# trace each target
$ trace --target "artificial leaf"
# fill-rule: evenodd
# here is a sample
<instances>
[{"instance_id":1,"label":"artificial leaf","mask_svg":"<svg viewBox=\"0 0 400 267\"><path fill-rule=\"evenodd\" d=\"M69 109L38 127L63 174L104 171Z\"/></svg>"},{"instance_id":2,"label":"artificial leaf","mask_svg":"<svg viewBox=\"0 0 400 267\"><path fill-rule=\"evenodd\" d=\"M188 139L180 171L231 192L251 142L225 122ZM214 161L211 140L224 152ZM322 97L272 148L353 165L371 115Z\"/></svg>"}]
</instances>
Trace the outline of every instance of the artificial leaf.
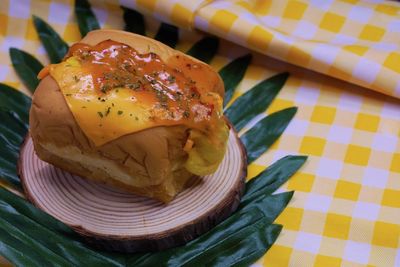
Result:
<instances>
[{"instance_id":1,"label":"artificial leaf","mask_svg":"<svg viewBox=\"0 0 400 267\"><path fill-rule=\"evenodd\" d=\"M75 0L75 13L77 20L80 32L82 37L86 35L89 31L100 29L100 26L98 21L96 17L91 8L91 6L88 0Z\"/></svg>"},{"instance_id":2,"label":"artificial leaf","mask_svg":"<svg viewBox=\"0 0 400 267\"><path fill-rule=\"evenodd\" d=\"M176 43L177 45L179 32L178 28L172 25L165 23L161 23L160 27L157 33L154 38L155 39L175 49Z\"/></svg>"},{"instance_id":3,"label":"artificial leaf","mask_svg":"<svg viewBox=\"0 0 400 267\"><path fill-rule=\"evenodd\" d=\"M28 89L33 93L39 83L39 79L37 77L38 74L43 67L43 65L34 57L30 54L26 52L16 48L10 48L9 51L10 57L15 71L19 77L23 82Z\"/></svg>"},{"instance_id":4,"label":"artificial leaf","mask_svg":"<svg viewBox=\"0 0 400 267\"><path fill-rule=\"evenodd\" d=\"M194 44L186 53L189 55L194 57L206 63L209 63L216 54L218 50L219 44L219 39L215 37L205 37L199 41Z\"/></svg>"},{"instance_id":5,"label":"artificial leaf","mask_svg":"<svg viewBox=\"0 0 400 267\"><path fill-rule=\"evenodd\" d=\"M219 242L225 238L235 233L241 229L255 223L263 218L262 212L261 212L256 209L243 213L238 213L233 215L215 227L205 234L196 239L193 240L183 246L156 253L147 253L139 257L135 257L131 258L128 265L131 266L153 266L163 262L165 266L179 266L189 261L199 255L210 246L218 246Z\"/></svg>"},{"instance_id":6,"label":"artificial leaf","mask_svg":"<svg viewBox=\"0 0 400 267\"><path fill-rule=\"evenodd\" d=\"M290 178L303 166L307 159L307 156L294 156L290 155L280 159L274 163L265 170L255 177L246 183L246 187L245 192L241 200L241 206L243 206L261 195L270 194L276 190Z\"/></svg>"},{"instance_id":7,"label":"artificial leaf","mask_svg":"<svg viewBox=\"0 0 400 267\"><path fill-rule=\"evenodd\" d=\"M28 130L28 125L21 121L17 114L11 111L1 110L0 108L0 121L2 122L0 125L0 138L2 138L10 144L15 146L16 151L19 151L19 147L24 138L24 137Z\"/></svg>"},{"instance_id":8,"label":"artificial leaf","mask_svg":"<svg viewBox=\"0 0 400 267\"><path fill-rule=\"evenodd\" d=\"M268 220L271 224L279 215L288 204L292 198L294 191L289 192L285 192L271 195L267 193L266 194L258 195L245 203L243 201L240 207L238 212L242 213L254 208L258 209L260 211L264 213L264 218Z\"/></svg>"},{"instance_id":9,"label":"artificial leaf","mask_svg":"<svg viewBox=\"0 0 400 267\"><path fill-rule=\"evenodd\" d=\"M245 146L247 151L247 155L248 163L252 162L262 154L279 138L290 122L294 116L298 108L292 107L273 113L261 120L248 131L240 137L241 140Z\"/></svg>"},{"instance_id":10,"label":"artificial leaf","mask_svg":"<svg viewBox=\"0 0 400 267\"><path fill-rule=\"evenodd\" d=\"M265 110L269 106L285 83L288 77L289 73L281 73L263 81L259 83L237 99L232 105L228 107L224 113L229 119L234 126L237 131L239 131L252 119L257 115Z\"/></svg>"},{"instance_id":11,"label":"artificial leaf","mask_svg":"<svg viewBox=\"0 0 400 267\"><path fill-rule=\"evenodd\" d=\"M6 231L8 233L16 240L19 242L19 249L24 252L30 248L34 247L34 251L36 255L36 261L42 264L37 266L73 266L73 265L41 244L27 234L26 235L27 230L23 228L31 226L29 224L25 225L21 225L17 222L11 221L13 222L8 221L5 219L10 211L9 209L5 210L3 208L3 203L0 202L0 210L2 215L0 218L0 230ZM39 238L40 241L46 238Z\"/></svg>"},{"instance_id":12,"label":"artificial leaf","mask_svg":"<svg viewBox=\"0 0 400 267\"><path fill-rule=\"evenodd\" d=\"M7 85L0 83L0 108L7 110L11 110L19 116L23 122L28 123L29 117L29 111L31 104L31 98L27 96L21 92Z\"/></svg>"},{"instance_id":13,"label":"artificial leaf","mask_svg":"<svg viewBox=\"0 0 400 267\"><path fill-rule=\"evenodd\" d=\"M122 262L112 258L103 255L91 249L79 242L71 239L63 235L48 228L47 225L43 225L27 217L20 212L3 199L6 190L0 187L0 210L3 220L13 225L23 231L23 237L18 237L19 241L23 240L35 247L35 252L39 252L38 248L47 248L40 250L40 254L43 259L47 259L54 253L63 258L74 265L93 266L125 266ZM0 229L4 229L4 226L0 225ZM2 252L1 247L0 248L0 252Z\"/></svg>"},{"instance_id":14,"label":"artificial leaf","mask_svg":"<svg viewBox=\"0 0 400 267\"><path fill-rule=\"evenodd\" d=\"M270 225L279 215L288 204L293 195L293 192L287 192L268 196L265 195L261 198L255 200L240 208L231 218L227 219L227 226L236 218L233 216L243 216L250 212L254 214L258 214L254 210L261 211L264 216L260 220L248 223L246 227L237 229L228 233L224 233L223 222L220 226L220 240L215 240L206 246L196 254L193 253L191 263L195 265L215 254L224 249L228 245L238 242L238 234L251 225L255 225L261 221L262 221L264 225ZM168 261L170 267L183 264L181 263L187 264L187 262ZM232 243L228 240L237 240Z\"/></svg>"},{"instance_id":15,"label":"artificial leaf","mask_svg":"<svg viewBox=\"0 0 400 267\"><path fill-rule=\"evenodd\" d=\"M0 152L3 154L0 158L0 179L4 180L16 187L16 188L20 189L23 187L21 187L19 178L17 174L17 170L16 163L18 159L14 154L9 152L4 154L5 150L0 148Z\"/></svg>"},{"instance_id":16,"label":"artificial leaf","mask_svg":"<svg viewBox=\"0 0 400 267\"><path fill-rule=\"evenodd\" d=\"M22 121L21 121L16 113L7 111L0 110L0 121L2 122L0 125L0 179L3 179L12 184L20 188L20 182L19 178L17 174L17 164L19 153L19 149L24 137L28 130L27 125Z\"/></svg>"},{"instance_id":17,"label":"artificial leaf","mask_svg":"<svg viewBox=\"0 0 400 267\"><path fill-rule=\"evenodd\" d=\"M274 244L282 229L281 225L272 224L274 225L267 225L262 227L257 231L252 233L247 237L225 250L216 254L211 257L205 262L204 266L222 267L229 266L248 266L259 258L266 253L270 247Z\"/></svg>"},{"instance_id":18,"label":"artificial leaf","mask_svg":"<svg viewBox=\"0 0 400 267\"><path fill-rule=\"evenodd\" d=\"M220 250L225 241L224 240L244 228L255 223L260 220L263 220L270 225L279 215L288 204L293 195L293 192L287 192L274 195L269 195L265 194L261 197L255 198L240 207L240 209L227 219L205 234L191 241L184 246L167 250L162 252L154 253L147 253L143 255L132 257L128 266L154 266L161 262L166 266L179 266L184 265L198 257L207 258L203 253L211 248L214 250Z\"/></svg>"},{"instance_id":19,"label":"artificial leaf","mask_svg":"<svg viewBox=\"0 0 400 267\"><path fill-rule=\"evenodd\" d=\"M126 7L122 7L123 11L123 17L125 24L124 30L127 31L138 34L143 35L145 35L145 25L144 18L142 14L134 10L130 9Z\"/></svg>"},{"instance_id":20,"label":"artificial leaf","mask_svg":"<svg viewBox=\"0 0 400 267\"><path fill-rule=\"evenodd\" d=\"M68 46L66 42L62 40L56 31L48 24L43 20L37 16L33 15L33 20L36 30L43 45L50 59L51 63L60 63L68 51Z\"/></svg>"},{"instance_id":21,"label":"artificial leaf","mask_svg":"<svg viewBox=\"0 0 400 267\"><path fill-rule=\"evenodd\" d=\"M243 78L252 58L251 53L246 55L238 58L234 60L225 66L219 71L219 75L220 75L224 83L225 90L224 105L228 104L232 97L236 88Z\"/></svg>"},{"instance_id":22,"label":"artificial leaf","mask_svg":"<svg viewBox=\"0 0 400 267\"><path fill-rule=\"evenodd\" d=\"M0 187L0 200L5 202L21 214L40 224L44 226L48 229L59 233L62 235L67 236L73 239L78 239L78 236L72 229L43 211L35 207L24 199L19 197L3 188Z\"/></svg>"},{"instance_id":23,"label":"artificial leaf","mask_svg":"<svg viewBox=\"0 0 400 267\"><path fill-rule=\"evenodd\" d=\"M254 223L250 224L234 233L226 237L217 245L213 245L209 246L199 254L188 262L181 265L192 266L214 266L214 264L209 264L211 259L217 260L226 263L230 255L225 252L230 251L232 247L237 247L242 241L247 239L256 233L261 229L268 227L271 224L264 219L264 218ZM253 242L252 246L246 246L239 248L242 250L253 249L257 244ZM231 265L227 264L226 267Z\"/></svg>"},{"instance_id":24,"label":"artificial leaf","mask_svg":"<svg viewBox=\"0 0 400 267\"><path fill-rule=\"evenodd\" d=\"M14 237L9 232L5 230L0 227L0 254L12 263L18 266L29 266L36 267L34 266L41 267L45 263L52 265L44 259L37 253L35 248L28 246Z\"/></svg>"}]
</instances>

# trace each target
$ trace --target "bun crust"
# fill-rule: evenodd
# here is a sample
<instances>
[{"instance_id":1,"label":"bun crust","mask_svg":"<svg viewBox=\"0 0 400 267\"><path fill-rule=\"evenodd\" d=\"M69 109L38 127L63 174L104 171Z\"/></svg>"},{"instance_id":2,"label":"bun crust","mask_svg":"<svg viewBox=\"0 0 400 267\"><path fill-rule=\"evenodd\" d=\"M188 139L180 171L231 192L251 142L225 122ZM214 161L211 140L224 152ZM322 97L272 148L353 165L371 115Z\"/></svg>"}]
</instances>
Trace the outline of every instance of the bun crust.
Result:
<instances>
[{"instance_id":1,"label":"bun crust","mask_svg":"<svg viewBox=\"0 0 400 267\"><path fill-rule=\"evenodd\" d=\"M80 176L130 191L137 194L157 199L163 202L169 202L182 190L187 182L193 175L183 167L188 155L183 149L188 137L188 129L185 125L155 127L122 136L103 145L97 146L87 137L76 122L56 81L49 74L40 83L33 96L32 105L30 112L30 132L37 155L43 160L63 169ZM219 94L223 97L224 89L222 80L211 67L178 51L172 49L155 40L142 36L121 31L107 30L97 30L88 34L81 42L92 45L109 39L126 44L134 48L140 53L154 52L162 58L165 63L177 66L190 62L203 65L201 69L204 78L201 83Z\"/></svg>"}]
</instances>

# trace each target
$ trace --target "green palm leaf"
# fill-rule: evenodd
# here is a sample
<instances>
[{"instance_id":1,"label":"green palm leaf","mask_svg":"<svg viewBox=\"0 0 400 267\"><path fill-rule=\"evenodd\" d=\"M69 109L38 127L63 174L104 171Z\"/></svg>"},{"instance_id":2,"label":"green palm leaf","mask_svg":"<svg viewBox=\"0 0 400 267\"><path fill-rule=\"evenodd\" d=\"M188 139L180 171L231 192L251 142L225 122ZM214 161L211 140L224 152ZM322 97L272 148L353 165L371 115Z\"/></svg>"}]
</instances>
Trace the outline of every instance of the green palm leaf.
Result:
<instances>
[{"instance_id":1,"label":"green palm leaf","mask_svg":"<svg viewBox=\"0 0 400 267\"><path fill-rule=\"evenodd\" d=\"M255 261L259 258L266 253L276 240L282 230L282 226L274 224L270 225L260 225L258 229L238 242L232 244L229 248L225 249L222 253L216 254L210 259L207 260L205 266L223 267L228 266L247 266Z\"/></svg>"},{"instance_id":2,"label":"green palm leaf","mask_svg":"<svg viewBox=\"0 0 400 267\"><path fill-rule=\"evenodd\" d=\"M176 44L177 44L178 40L179 31L178 28L172 25L165 23L161 23L160 27L157 33L154 38L155 39L171 47L171 48L175 48Z\"/></svg>"},{"instance_id":3,"label":"green palm leaf","mask_svg":"<svg viewBox=\"0 0 400 267\"><path fill-rule=\"evenodd\" d=\"M69 238L72 240L79 240L80 238L73 230L61 222L55 219L51 216L39 209L38 209L24 199L21 198L1 187L0 188L0 200L2 201L14 209L20 214L41 225L54 232L57 232L61 235Z\"/></svg>"},{"instance_id":4,"label":"green palm leaf","mask_svg":"<svg viewBox=\"0 0 400 267\"><path fill-rule=\"evenodd\" d=\"M1 180L6 181L19 189L21 189L22 188L20 184L19 178L17 174L17 170L16 163L18 159L14 155L13 153L9 152L4 153L5 149L1 148L0 151L3 154L0 158L0 163L2 166L0 172Z\"/></svg>"},{"instance_id":5,"label":"green palm leaf","mask_svg":"<svg viewBox=\"0 0 400 267\"><path fill-rule=\"evenodd\" d=\"M1 164L0 173L0 179L5 181L15 186L16 188L21 189L20 180L17 173L17 164L19 156L19 149L28 130L28 125L19 117L17 113L10 111L4 109L4 107L0 107L0 121L2 122L0 125L0 166Z\"/></svg>"},{"instance_id":6,"label":"green palm leaf","mask_svg":"<svg viewBox=\"0 0 400 267\"><path fill-rule=\"evenodd\" d=\"M154 266L161 262L165 262L165 266L176 266L185 265L192 261L196 261L208 257L209 253L218 254L230 241L225 240L232 238L239 242L242 236L235 236L235 234L259 221L263 222L270 225L278 216L288 204L293 195L293 192L280 193L282 194L264 196L266 197L249 202L230 217L205 234L190 242L184 246L156 253L149 253L133 258L129 262L129 266Z\"/></svg>"},{"instance_id":7,"label":"green palm leaf","mask_svg":"<svg viewBox=\"0 0 400 267\"><path fill-rule=\"evenodd\" d=\"M216 54L218 50L219 44L219 39L215 37L205 37L196 43L186 52L187 54L196 58L206 63L209 63Z\"/></svg>"},{"instance_id":8,"label":"green palm leaf","mask_svg":"<svg viewBox=\"0 0 400 267\"><path fill-rule=\"evenodd\" d=\"M297 107L292 107L274 113L266 117L260 121L248 131L240 137L246 148L247 152L248 163L252 162L260 156L279 138L290 122L294 116L297 111Z\"/></svg>"},{"instance_id":9,"label":"green palm leaf","mask_svg":"<svg viewBox=\"0 0 400 267\"><path fill-rule=\"evenodd\" d=\"M33 251L38 252L42 259L48 259L54 256L54 254L73 265L86 266L124 266L123 259L119 256L104 255L89 248L82 243L62 234L63 233L47 227L34 219L28 217L19 210L11 205L9 201L11 193L0 187L0 205L1 219L13 225L16 229L9 231L13 233L19 229L24 232L20 235L13 236L21 243L35 248ZM23 211L30 211L35 208L20 198L14 195L14 202L18 202L19 207L23 206ZM51 217L47 214L34 211L37 215L40 213L40 217ZM0 220L0 229L4 230L11 226L3 225ZM51 224L56 229L61 228L53 222ZM53 221L55 219L46 218L45 222ZM3 256L8 257L2 250ZM4 240L0 239L0 243ZM42 264L37 266L43 266L43 262Z\"/></svg>"},{"instance_id":10,"label":"green palm leaf","mask_svg":"<svg viewBox=\"0 0 400 267\"><path fill-rule=\"evenodd\" d=\"M61 62L63 58L68 51L68 46L53 28L43 20L36 16L34 14L32 18L34 23L35 28L44 47L50 59L51 63L56 63Z\"/></svg>"},{"instance_id":11,"label":"green palm leaf","mask_svg":"<svg viewBox=\"0 0 400 267\"><path fill-rule=\"evenodd\" d=\"M203 251L207 250L207 248L218 247L220 243L223 243L226 238L247 227L264 219L261 212L255 209L245 213L238 213L232 216L205 234L183 246L155 253L146 253L142 255L131 257L128 262L128 266L158 266L161 262L163 266L181 266L201 255Z\"/></svg>"},{"instance_id":12,"label":"green palm leaf","mask_svg":"<svg viewBox=\"0 0 400 267\"><path fill-rule=\"evenodd\" d=\"M28 96L11 87L4 84L0 83L0 108L7 110L11 110L17 114L21 119L22 121L27 122L29 119L29 111L31 104L31 100Z\"/></svg>"},{"instance_id":13,"label":"green palm leaf","mask_svg":"<svg viewBox=\"0 0 400 267\"><path fill-rule=\"evenodd\" d=\"M238 58L234 60L225 66L219 71L219 75L220 75L224 83L225 88L225 92L224 105L228 104L232 97L236 88L243 78L246 71L250 63L252 58L251 53L246 55Z\"/></svg>"},{"instance_id":14,"label":"green palm leaf","mask_svg":"<svg viewBox=\"0 0 400 267\"><path fill-rule=\"evenodd\" d=\"M235 261L239 260L256 249L261 249L265 242L253 242L261 238L260 230L264 230L270 227L272 225L264 218L257 222L249 225L246 227L236 232L228 237L216 247L210 246L195 258L184 264L187 266L231 266ZM242 243L252 242L251 246Z\"/></svg>"},{"instance_id":15,"label":"green palm leaf","mask_svg":"<svg viewBox=\"0 0 400 267\"><path fill-rule=\"evenodd\" d=\"M28 129L27 125L23 122L20 119L16 113L2 110L0 110L0 121L2 122L0 125L0 162L1 166L0 171L0 178L10 183L19 188L21 187L19 178L17 174L17 163L19 155L19 148Z\"/></svg>"},{"instance_id":16,"label":"green palm leaf","mask_svg":"<svg viewBox=\"0 0 400 267\"><path fill-rule=\"evenodd\" d=\"M122 7L123 11L123 17L125 24L124 30L127 31L138 34L143 35L145 35L145 25L144 18L142 14L134 10L130 9L126 7Z\"/></svg>"},{"instance_id":17,"label":"green palm leaf","mask_svg":"<svg viewBox=\"0 0 400 267\"><path fill-rule=\"evenodd\" d=\"M36 252L36 247L32 247L25 244L16 238L11 235L6 229L0 228L0 237L1 235L0 244L1 254L9 261L18 266L43 266L43 264L52 265L41 255Z\"/></svg>"},{"instance_id":18,"label":"green palm leaf","mask_svg":"<svg viewBox=\"0 0 400 267\"><path fill-rule=\"evenodd\" d=\"M31 255L31 259L37 262L34 266L74 266L66 260L38 242L32 237L25 233L30 230L24 229L26 227L34 226L33 225L25 223L21 225L19 221L21 217L17 217L17 221L10 222L4 218L8 216L14 211L11 209L4 210L0 205L1 215L0 220L0 229L8 233L18 242L20 246L27 248L34 247L35 256L34 259ZM44 255L47 258L43 258ZM41 240L44 238L40 238Z\"/></svg>"},{"instance_id":19,"label":"green palm leaf","mask_svg":"<svg viewBox=\"0 0 400 267\"><path fill-rule=\"evenodd\" d=\"M246 212L251 209L255 208L263 212L264 217L271 223L275 220L287 205L292 198L294 193L295 192L291 191L273 195L266 193L258 196L244 204L241 205L239 212Z\"/></svg>"},{"instance_id":20,"label":"green palm leaf","mask_svg":"<svg viewBox=\"0 0 400 267\"><path fill-rule=\"evenodd\" d=\"M304 156L288 156L278 161L272 165L268 169L246 184L246 189L240 209L233 215L205 234L190 242L184 246L157 253L148 253L138 257L132 258L129 262L129 266L153 266L160 262L165 262L166 266L176 266L184 264L198 256L210 246L216 246L227 237L235 233L241 229L262 219L266 220L271 224L283 210L289 202L293 195L293 192L288 192L275 195L271 195L278 187L284 183L302 166L306 159Z\"/></svg>"},{"instance_id":21,"label":"green palm leaf","mask_svg":"<svg viewBox=\"0 0 400 267\"><path fill-rule=\"evenodd\" d=\"M30 54L26 52L16 48L10 48L9 51L10 56L14 69L19 77L23 82L28 89L33 93L39 83L39 79L37 77L38 74L43 67L43 65L34 57Z\"/></svg>"},{"instance_id":22,"label":"green palm leaf","mask_svg":"<svg viewBox=\"0 0 400 267\"><path fill-rule=\"evenodd\" d=\"M0 110L0 121L2 122L0 126L0 136L6 143L10 145L10 149L15 150L18 154L19 150L19 147L24 138L24 136L28 130L28 125L20 120L17 114L11 111Z\"/></svg>"},{"instance_id":23,"label":"green palm leaf","mask_svg":"<svg viewBox=\"0 0 400 267\"><path fill-rule=\"evenodd\" d=\"M224 113L229 119L234 126L237 131L240 131L249 121L262 112L269 106L285 83L288 77L289 73L282 73L277 75L263 81L258 84L252 88L243 95L236 100L230 107L228 107Z\"/></svg>"},{"instance_id":24,"label":"green palm leaf","mask_svg":"<svg viewBox=\"0 0 400 267\"><path fill-rule=\"evenodd\" d=\"M268 168L246 183L246 189L244 194L241 200L241 207L245 206L252 201L263 195L272 193L276 190L288 180L295 173L303 166L307 159L307 156L286 156L276 162L270 166Z\"/></svg>"},{"instance_id":25,"label":"green palm leaf","mask_svg":"<svg viewBox=\"0 0 400 267\"><path fill-rule=\"evenodd\" d=\"M86 0L75 0L75 8L74 6L75 14L77 19L80 32L82 37L86 35L89 32L93 30L100 29L100 26L98 21L96 17L91 8L91 7L90 3Z\"/></svg>"}]
</instances>

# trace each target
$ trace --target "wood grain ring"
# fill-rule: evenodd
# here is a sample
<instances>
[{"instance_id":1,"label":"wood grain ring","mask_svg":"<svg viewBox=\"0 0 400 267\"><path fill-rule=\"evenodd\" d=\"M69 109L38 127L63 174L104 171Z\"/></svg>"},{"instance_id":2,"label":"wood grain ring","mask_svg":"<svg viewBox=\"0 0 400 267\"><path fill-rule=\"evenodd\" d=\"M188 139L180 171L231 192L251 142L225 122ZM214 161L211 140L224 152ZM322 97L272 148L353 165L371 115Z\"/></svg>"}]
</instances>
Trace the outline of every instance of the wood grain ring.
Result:
<instances>
[{"instance_id":1,"label":"wood grain ring","mask_svg":"<svg viewBox=\"0 0 400 267\"><path fill-rule=\"evenodd\" d=\"M126 252L153 251L161 250L181 245L204 233L229 216L238 206L244 187L244 183L247 172L247 162L245 150L233 128L230 133L227 151L224 159L216 173L196 180L193 185L180 194L170 203L166 205L154 200L138 196L81 178L59 169L39 159L35 154L31 138L27 136L21 148L18 170L24 189L29 200L36 206L68 225L84 237L87 241L97 248L113 251Z\"/></svg>"}]
</instances>

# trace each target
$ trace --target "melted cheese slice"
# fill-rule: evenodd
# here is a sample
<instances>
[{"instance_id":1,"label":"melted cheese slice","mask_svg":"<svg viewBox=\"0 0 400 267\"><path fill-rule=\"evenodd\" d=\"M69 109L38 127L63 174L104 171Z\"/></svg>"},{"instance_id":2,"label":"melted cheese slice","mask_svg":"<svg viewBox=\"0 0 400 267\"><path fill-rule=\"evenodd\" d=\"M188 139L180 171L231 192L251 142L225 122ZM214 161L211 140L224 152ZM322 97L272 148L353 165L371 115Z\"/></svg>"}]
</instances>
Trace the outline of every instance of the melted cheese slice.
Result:
<instances>
[{"instance_id":1,"label":"melted cheese slice","mask_svg":"<svg viewBox=\"0 0 400 267\"><path fill-rule=\"evenodd\" d=\"M66 61L56 65L52 65L50 69L50 73L57 82L74 117L85 134L98 146L115 139L123 135L142 130L147 128L156 126L150 118L151 116L150 112L152 104L145 94L136 93L134 96L131 89L123 88L115 88L111 90L105 95L100 97L94 88L92 74L84 72L77 60L71 58Z\"/></svg>"},{"instance_id":2,"label":"melted cheese slice","mask_svg":"<svg viewBox=\"0 0 400 267\"><path fill-rule=\"evenodd\" d=\"M169 114L166 114L162 108L157 108L157 104L154 100L154 92L136 91L126 88L115 88L109 91L105 94L99 94L94 86L93 78L92 74L85 71L75 57L70 57L65 61L58 64L51 65L49 70L51 75L57 82L74 117L85 134L94 142L96 146L100 146L121 136L152 127L185 124L199 129L204 127L204 122L197 122L184 118L182 112L177 108L174 110L175 118L170 118ZM218 112L217 116L221 117L222 100L218 94L209 92L203 99L213 104ZM192 106L192 110L203 108L200 106Z\"/></svg>"}]
</instances>

